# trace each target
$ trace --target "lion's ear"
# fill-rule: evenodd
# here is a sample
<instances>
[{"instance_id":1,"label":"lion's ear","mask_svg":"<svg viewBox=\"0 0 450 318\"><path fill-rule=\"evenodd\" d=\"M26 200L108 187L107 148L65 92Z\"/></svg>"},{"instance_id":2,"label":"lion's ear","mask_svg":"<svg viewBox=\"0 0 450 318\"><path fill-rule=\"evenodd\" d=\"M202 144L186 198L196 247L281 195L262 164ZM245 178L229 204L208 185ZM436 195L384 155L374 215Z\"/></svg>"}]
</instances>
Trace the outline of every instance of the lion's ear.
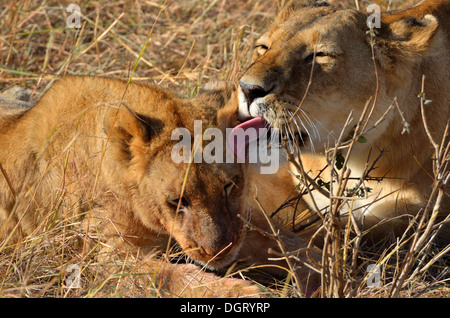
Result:
<instances>
[{"instance_id":1,"label":"lion's ear","mask_svg":"<svg viewBox=\"0 0 450 318\"><path fill-rule=\"evenodd\" d=\"M394 41L400 42L405 49L414 54L423 54L429 52L435 38L439 24L437 18L432 15L425 15L422 19L410 18L391 23L390 25L391 35Z\"/></svg>"},{"instance_id":2,"label":"lion's ear","mask_svg":"<svg viewBox=\"0 0 450 318\"><path fill-rule=\"evenodd\" d=\"M109 138L117 159L121 161L129 161L134 158L138 158L144 154L152 138L159 134L162 131L163 125L162 121L137 114L133 112L125 107L120 108L108 108L105 115L103 123L103 128L105 133Z\"/></svg>"},{"instance_id":3,"label":"lion's ear","mask_svg":"<svg viewBox=\"0 0 450 318\"><path fill-rule=\"evenodd\" d=\"M375 48L381 56L378 58L385 59L385 63L389 61L393 63L404 61L414 62L421 57L434 54L433 48L437 38L439 21L432 15L425 15L422 19L418 19L412 17L382 25L380 36L376 36L375 40L381 45L375 45Z\"/></svg>"},{"instance_id":4,"label":"lion's ear","mask_svg":"<svg viewBox=\"0 0 450 318\"><path fill-rule=\"evenodd\" d=\"M427 15L420 19L410 17L388 23L383 23L380 29L374 29L377 33L374 39L375 43L374 47L375 57L380 67L385 71L391 74L391 78L395 78L397 83L403 82L402 77L409 74L413 65L424 57L434 54L436 45L439 41L438 30L438 21L433 15ZM395 89L393 82L391 89Z\"/></svg>"}]
</instances>

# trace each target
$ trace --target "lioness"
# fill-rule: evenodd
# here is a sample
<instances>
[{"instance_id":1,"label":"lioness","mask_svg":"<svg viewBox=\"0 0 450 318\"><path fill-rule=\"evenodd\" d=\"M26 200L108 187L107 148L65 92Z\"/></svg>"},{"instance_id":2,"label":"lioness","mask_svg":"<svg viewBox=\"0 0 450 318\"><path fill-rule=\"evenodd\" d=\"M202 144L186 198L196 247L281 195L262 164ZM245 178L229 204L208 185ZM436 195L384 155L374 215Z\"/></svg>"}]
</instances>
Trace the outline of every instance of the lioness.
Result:
<instances>
[{"instance_id":1,"label":"lioness","mask_svg":"<svg viewBox=\"0 0 450 318\"><path fill-rule=\"evenodd\" d=\"M251 127L251 118L262 117L273 127L278 127L302 140L302 158L306 171L312 171L312 177L326 165L322 152L327 145L334 146L337 139L347 140L352 138L356 123L368 101L368 110L373 112L366 127L372 127L380 119L385 119L373 129L365 132L362 142L355 143L348 164L353 180L360 178L367 163L371 165L381 150L385 152L377 162L371 174L373 180L365 183L371 192L368 197L352 201L350 209L366 229L384 220L396 217L397 221L390 224L399 229L405 214L414 215L424 207L430 195L433 178L433 150L423 124L419 94L422 90L422 76L425 75L424 92L429 104L424 106L426 122L435 141L440 144L449 119L450 81L450 0L430 0L411 9L383 14L380 27L370 32L367 23L369 15L353 9L334 9L328 3L319 1L293 1L280 13L266 33L256 42L252 63L240 80L239 96L240 128ZM309 196L304 197L310 208L322 209L328 205L330 199L314 191L315 206ZM298 183L298 179L288 176L280 179L280 191L287 193ZM441 218L448 216L450 207L449 195L444 195L440 208ZM262 175L253 179L261 188L265 187ZM342 130L351 110L353 121ZM412 126L409 133L402 132L406 121ZM403 113L404 122L397 110ZM265 204L276 206L272 201ZM391 111L385 113L391 104ZM399 103L397 109L394 99ZM347 187L352 188L350 180Z\"/></svg>"},{"instance_id":2,"label":"lioness","mask_svg":"<svg viewBox=\"0 0 450 318\"><path fill-rule=\"evenodd\" d=\"M0 227L3 238L35 235L45 230L47 219L57 217L67 217L65 213L85 215L83 228L90 228L88 235L82 229L79 234L86 238L105 240L115 248L131 251L152 251L156 248L166 250L170 240L177 243L192 260L214 270L223 268L240 259L246 264L260 264L268 262L268 248L277 249L277 243L256 230L247 230L247 225L238 214L259 228L270 231L264 216L248 206L246 165L235 163L174 163L171 156L176 140L172 140L172 133L179 128L188 129L193 137L194 119L203 121L203 130L209 126L224 130L237 124L237 100L233 84L207 90L192 99L184 99L167 90L150 85L96 77L66 77L57 81L31 109L0 118L0 162L2 169L0 176ZM232 278L222 279L191 264L165 264L159 274L166 289L172 294L186 296L226 296L231 297L257 295L260 290L246 281ZM279 227L281 240L289 251L303 246L305 241ZM303 291L318 285L317 277L299 263L297 271L301 278ZM155 270L161 267L161 262L154 260L147 260ZM197 279L201 284L192 284Z\"/></svg>"}]
</instances>

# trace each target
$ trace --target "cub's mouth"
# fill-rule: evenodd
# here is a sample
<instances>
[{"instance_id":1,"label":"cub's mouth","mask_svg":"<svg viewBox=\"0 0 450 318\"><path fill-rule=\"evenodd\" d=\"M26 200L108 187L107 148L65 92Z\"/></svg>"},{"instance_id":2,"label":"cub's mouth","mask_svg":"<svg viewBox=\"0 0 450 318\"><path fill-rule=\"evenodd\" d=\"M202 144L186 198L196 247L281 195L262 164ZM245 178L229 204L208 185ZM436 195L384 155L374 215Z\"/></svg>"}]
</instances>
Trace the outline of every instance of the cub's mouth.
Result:
<instances>
[{"instance_id":1,"label":"cub's mouth","mask_svg":"<svg viewBox=\"0 0 450 318\"><path fill-rule=\"evenodd\" d=\"M191 247L182 247L178 240L176 245L175 243L173 253L169 256L170 262L176 263L193 262L206 268L213 271L222 269L234 262L238 258L238 254L242 244L242 242L231 242L221 250L217 252L212 252L201 246Z\"/></svg>"},{"instance_id":2,"label":"cub's mouth","mask_svg":"<svg viewBox=\"0 0 450 318\"><path fill-rule=\"evenodd\" d=\"M189 260L212 270L219 270L229 265L237 259L241 247L246 234L246 228L241 223L237 224L228 224L231 228L219 233L215 234L208 231L196 231L189 234L177 232L177 231L172 232L171 243L173 250L168 256L171 261L182 262ZM192 224L188 227L195 227Z\"/></svg>"},{"instance_id":3,"label":"cub's mouth","mask_svg":"<svg viewBox=\"0 0 450 318\"><path fill-rule=\"evenodd\" d=\"M231 244L225 248L221 251L217 253L212 255L207 252L205 252L202 248L194 250L186 253L187 256L196 262L212 270L219 270L229 265L237 259L238 252L241 246L236 246Z\"/></svg>"}]
</instances>

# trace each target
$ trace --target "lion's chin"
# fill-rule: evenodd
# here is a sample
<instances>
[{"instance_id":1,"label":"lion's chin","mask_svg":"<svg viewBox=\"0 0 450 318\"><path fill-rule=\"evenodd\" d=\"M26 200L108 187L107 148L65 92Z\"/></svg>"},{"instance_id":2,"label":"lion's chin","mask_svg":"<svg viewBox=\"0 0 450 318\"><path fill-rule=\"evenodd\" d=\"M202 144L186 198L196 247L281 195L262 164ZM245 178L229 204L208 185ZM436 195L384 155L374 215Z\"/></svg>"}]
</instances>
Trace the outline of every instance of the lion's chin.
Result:
<instances>
[{"instance_id":1,"label":"lion's chin","mask_svg":"<svg viewBox=\"0 0 450 318\"><path fill-rule=\"evenodd\" d=\"M306 147L310 137L308 133L302 130L297 127L292 125L290 125L289 129L285 122L281 123L277 122L269 123L270 130L268 130L267 139L273 141L271 140L277 139L280 146L286 143L290 146L294 145L294 144L301 148Z\"/></svg>"}]
</instances>

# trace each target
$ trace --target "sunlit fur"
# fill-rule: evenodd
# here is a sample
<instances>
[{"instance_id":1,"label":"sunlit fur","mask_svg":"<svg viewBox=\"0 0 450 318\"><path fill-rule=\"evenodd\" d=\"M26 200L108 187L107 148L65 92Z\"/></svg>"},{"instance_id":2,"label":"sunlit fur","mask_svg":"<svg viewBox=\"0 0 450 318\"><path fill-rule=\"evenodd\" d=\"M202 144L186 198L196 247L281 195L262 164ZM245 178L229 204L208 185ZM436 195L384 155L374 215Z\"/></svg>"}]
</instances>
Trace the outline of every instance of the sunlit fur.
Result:
<instances>
[{"instance_id":1,"label":"sunlit fur","mask_svg":"<svg viewBox=\"0 0 450 318\"><path fill-rule=\"evenodd\" d=\"M255 230L248 229L247 221L266 231L270 229L264 217L255 206L249 205L246 163L174 163L171 158L172 149L180 141L171 139L173 130L184 127L194 136L194 120L202 120L202 128L215 127L220 129L224 139L226 128L237 126L237 102L234 84L221 83L208 85L193 99L182 98L168 90L143 83L127 83L119 80L96 77L65 77L55 82L33 108L22 108L0 119L0 162L5 172L0 174L0 234L11 240L40 235L46 231L54 219L64 219L83 222L81 228L75 228L90 246L102 242L118 251L138 253L165 251L170 241L196 263L214 270L221 269L239 259L239 266L245 266L271 263L286 266L283 260L269 260L268 248L278 249L277 242ZM222 279L191 264L172 264L149 260L148 264L162 275L160 280L173 293L184 291L193 281L197 270L199 286L193 286L191 295L224 295L230 297L258 294L259 289L246 281L228 278ZM318 277L300 263L296 270L302 275L302 290L318 288ZM305 245L305 240L282 228L277 227L286 248L293 250ZM287 272L280 267L267 266L265 271L283 277ZM182 193L186 202L176 209ZM90 227L87 238L85 230L88 223Z\"/></svg>"},{"instance_id":2,"label":"sunlit fur","mask_svg":"<svg viewBox=\"0 0 450 318\"><path fill-rule=\"evenodd\" d=\"M383 115L396 98L407 123L412 125L411 132L402 134L403 122L398 110L394 106L377 127L364 134L367 143L355 143L348 165L354 178L360 178L367 161L371 165L382 149L386 151L371 173L372 177L387 177L381 182L366 182L365 186L373 188L369 198L357 198L346 211L352 210L363 225L369 227L383 220L405 214L414 215L424 207L430 195L433 179L432 157L433 151L423 125L418 95L421 90L422 75L426 75L425 86L426 98L433 101L426 107L426 119L434 139L440 142L449 119L450 53L450 0L431 0L409 10L383 14L381 29L375 29L373 40L366 24L367 15L352 9L339 10L327 5L310 5L320 1L293 1L282 11L265 33L255 44L255 50L252 63L241 79L241 84L260 88L257 97L249 104L241 88L239 95L240 120L261 115L274 127L281 127L282 134L291 135L294 130L301 131L300 136L304 136L301 150L306 168L313 176L326 165L323 149L333 147L340 135L344 140L349 139L367 101L377 100L367 127L372 127ZM449 196L445 196L441 205L441 217L447 216L450 208ZM330 199L316 193L315 199L320 208L325 208ZM299 180L295 178L282 181L279 187L293 188ZM351 124L343 127L351 111L353 111ZM330 177L330 172L323 172L324 180ZM406 218L398 218L398 223L407 222ZM314 207L311 201L306 199L310 207ZM375 198L384 198L372 204ZM258 182L263 183L265 177L261 177ZM352 181L346 186L351 189Z\"/></svg>"}]
</instances>

